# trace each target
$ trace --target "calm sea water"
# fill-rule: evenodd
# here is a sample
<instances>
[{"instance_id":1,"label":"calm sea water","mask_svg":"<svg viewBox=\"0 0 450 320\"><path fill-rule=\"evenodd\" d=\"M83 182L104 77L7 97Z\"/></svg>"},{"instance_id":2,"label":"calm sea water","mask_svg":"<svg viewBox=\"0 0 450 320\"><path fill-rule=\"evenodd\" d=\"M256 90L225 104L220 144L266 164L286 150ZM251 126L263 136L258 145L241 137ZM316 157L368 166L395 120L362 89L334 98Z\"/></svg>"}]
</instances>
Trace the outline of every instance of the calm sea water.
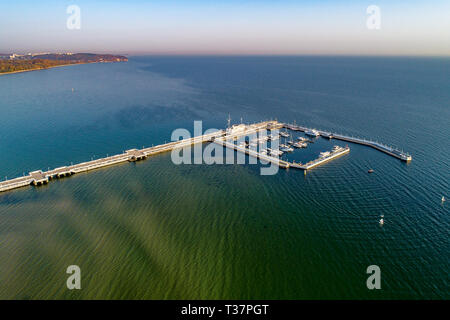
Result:
<instances>
[{"instance_id":1,"label":"calm sea water","mask_svg":"<svg viewBox=\"0 0 450 320\"><path fill-rule=\"evenodd\" d=\"M42 71L0 76L0 176L11 178L33 170L51 168L168 141L174 128L193 129L193 120L203 120L204 128L224 128L229 113L235 122L251 122L272 118L374 139L399 147L412 154L414 160L408 164L366 147L350 144L351 153L309 172L283 170L273 176L259 176L259 165L173 165L169 154L162 154L135 164L125 164L57 181L41 188L26 188L0 194L0 298L37 299L308 299L449 298L449 202L442 204L441 197L450 198L450 59L310 57L132 57L128 63L79 65ZM302 161L310 160L339 142L318 139L316 143L289 156ZM80 266L82 273L82 290L69 291L66 287L66 267L74 264ZM366 268L373 264L380 266L382 290L366 289ZM385 220L383 228L378 224L381 214ZM373 168L375 173L368 175L367 168Z\"/></svg>"}]
</instances>

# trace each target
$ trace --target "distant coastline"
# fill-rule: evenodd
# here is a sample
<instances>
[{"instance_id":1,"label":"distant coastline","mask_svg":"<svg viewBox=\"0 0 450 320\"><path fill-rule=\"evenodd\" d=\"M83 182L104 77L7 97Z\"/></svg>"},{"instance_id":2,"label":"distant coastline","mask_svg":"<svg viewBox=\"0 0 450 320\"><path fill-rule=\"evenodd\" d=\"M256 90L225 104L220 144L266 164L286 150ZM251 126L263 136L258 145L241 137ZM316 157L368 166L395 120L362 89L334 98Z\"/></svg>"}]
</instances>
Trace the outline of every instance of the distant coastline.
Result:
<instances>
[{"instance_id":1,"label":"distant coastline","mask_svg":"<svg viewBox=\"0 0 450 320\"><path fill-rule=\"evenodd\" d=\"M124 56L84 53L60 53L56 54L52 53L34 54L29 53L25 55L16 54L8 55L4 55L0 57L0 75L12 74L32 71L43 70L57 67L93 63L118 62L128 61L128 59Z\"/></svg>"},{"instance_id":2,"label":"distant coastline","mask_svg":"<svg viewBox=\"0 0 450 320\"><path fill-rule=\"evenodd\" d=\"M106 63L104 62L80 62L78 63L64 64L52 66L44 68L40 68L28 69L21 70L8 72L0 72L0 76L3 75L14 74L28 72L43 70L46 70L54 68L62 67L80 65L85 64L102 63Z\"/></svg>"}]
</instances>

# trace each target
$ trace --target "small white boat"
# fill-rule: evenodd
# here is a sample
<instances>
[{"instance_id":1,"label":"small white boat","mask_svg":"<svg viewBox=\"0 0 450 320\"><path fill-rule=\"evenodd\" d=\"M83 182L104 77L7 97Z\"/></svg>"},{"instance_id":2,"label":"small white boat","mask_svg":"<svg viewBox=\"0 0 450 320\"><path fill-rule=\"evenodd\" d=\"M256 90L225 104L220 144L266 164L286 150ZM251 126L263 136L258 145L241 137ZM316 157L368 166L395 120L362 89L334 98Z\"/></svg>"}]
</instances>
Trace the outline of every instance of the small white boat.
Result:
<instances>
[{"instance_id":1,"label":"small white boat","mask_svg":"<svg viewBox=\"0 0 450 320\"><path fill-rule=\"evenodd\" d=\"M441 201L444 202L446 201L445 197L443 195Z\"/></svg>"},{"instance_id":2,"label":"small white boat","mask_svg":"<svg viewBox=\"0 0 450 320\"><path fill-rule=\"evenodd\" d=\"M316 137L320 135L320 134L317 130L313 129L307 129L306 131L305 129L305 134L311 136Z\"/></svg>"},{"instance_id":3,"label":"small white boat","mask_svg":"<svg viewBox=\"0 0 450 320\"><path fill-rule=\"evenodd\" d=\"M280 156L284 153L282 151L270 149L271 148L267 148L268 153L270 153L270 155L276 156Z\"/></svg>"},{"instance_id":4,"label":"small white boat","mask_svg":"<svg viewBox=\"0 0 450 320\"><path fill-rule=\"evenodd\" d=\"M382 225L384 224L384 221L382 217L379 222L381 226Z\"/></svg>"},{"instance_id":5,"label":"small white boat","mask_svg":"<svg viewBox=\"0 0 450 320\"><path fill-rule=\"evenodd\" d=\"M280 150L284 152L290 152L294 151L294 149L290 147L286 146L282 146L284 147L280 147Z\"/></svg>"},{"instance_id":6,"label":"small white boat","mask_svg":"<svg viewBox=\"0 0 450 320\"><path fill-rule=\"evenodd\" d=\"M278 140L279 138L279 136L277 135L272 135L270 136L269 137L270 141Z\"/></svg>"},{"instance_id":7,"label":"small white boat","mask_svg":"<svg viewBox=\"0 0 450 320\"><path fill-rule=\"evenodd\" d=\"M279 134L283 137L289 137L289 133L285 132L280 132Z\"/></svg>"},{"instance_id":8,"label":"small white boat","mask_svg":"<svg viewBox=\"0 0 450 320\"><path fill-rule=\"evenodd\" d=\"M290 140L289 140L286 142L290 145L293 145L294 143L292 135L290 135Z\"/></svg>"}]
</instances>

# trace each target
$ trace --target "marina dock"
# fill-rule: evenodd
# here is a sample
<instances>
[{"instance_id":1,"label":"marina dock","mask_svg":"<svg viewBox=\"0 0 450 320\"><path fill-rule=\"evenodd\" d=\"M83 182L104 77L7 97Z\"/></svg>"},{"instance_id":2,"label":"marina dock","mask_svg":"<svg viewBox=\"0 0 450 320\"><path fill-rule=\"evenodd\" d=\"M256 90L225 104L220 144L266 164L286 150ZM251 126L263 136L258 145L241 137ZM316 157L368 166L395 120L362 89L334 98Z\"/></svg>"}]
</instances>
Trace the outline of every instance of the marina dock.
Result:
<instances>
[{"instance_id":1,"label":"marina dock","mask_svg":"<svg viewBox=\"0 0 450 320\"><path fill-rule=\"evenodd\" d=\"M324 157L320 157L305 164L291 163L290 166L296 168L301 169L306 171L322 164L329 161L341 156L350 152L350 148L348 147L344 147L346 148L340 148L335 151L330 152L329 155L328 155Z\"/></svg>"},{"instance_id":2,"label":"marina dock","mask_svg":"<svg viewBox=\"0 0 450 320\"><path fill-rule=\"evenodd\" d=\"M231 142L227 141L222 138L220 139L215 139L214 142L223 146L246 154L253 157L258 158L267 162L273 163L277 165L282 168L289 168L291 164L288 162L272 156L258 152L257 151L252 149L239 146Z\"/></svg>"},{"instance_id":3,"label":"marina dock","mask_svg":"<svg viewBox=\"0 0 450 320\"><path fill-rule=\"evenodd\" d=\"M361 138L357 138L339 134L329 132L325 131L317 130L320 135L325 138L332 139L336 139L350 142L371 147L394 157L406 162L412 161L412 156L409 154L394 148L375 141L368 140ZM312 129L292 124L285 124L284 127L290 130L296 131L300 131L304 132L308 130L312 130Z\"/></svg>"}]
</instances>

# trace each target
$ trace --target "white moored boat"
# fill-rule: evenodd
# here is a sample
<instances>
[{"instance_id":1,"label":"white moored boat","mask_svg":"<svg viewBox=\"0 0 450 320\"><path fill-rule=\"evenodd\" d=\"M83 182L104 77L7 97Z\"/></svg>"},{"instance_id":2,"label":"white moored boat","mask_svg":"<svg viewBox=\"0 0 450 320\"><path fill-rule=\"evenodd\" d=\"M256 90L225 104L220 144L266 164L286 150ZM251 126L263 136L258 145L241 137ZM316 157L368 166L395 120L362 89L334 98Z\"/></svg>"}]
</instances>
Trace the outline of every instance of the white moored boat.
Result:
<instances>
[{"instance_id":1,"label":"white moored boat","mask_svg":"<svg viewBox=\"0 0 450 320\"><path fill-rule=\"evenodd\" d=\"M297 143L291 144L296 148L306 148L307 146L307 144L305 143L299 142L295 142Z\"/></svg>"},{"instance_id":2,"label":"white moored boat","mask_svg":"<svg viewBox=\"0 0 450 320\"><path fill-rule=\"evenodd\" d=\"M280 147L280 150L284 152L290 152L294 151L294 149L288 146L282 146L284 147Z\"/></svg>"},{"instance_id":3,"label":"white moored boat","mask_svg":"<svg viewBox=\"0 0 450 320\"><path fill-rule=\"evenodd\" d=\"M268 153L270 153L270 155L275 156L280 156L284 153L281 151L268 148L267 149Z\"/></svg>"},{"instance_id":4,"label":"white moored boat","mask_svg":"<svg viewBox=\"0 0 450 320\"><path fill-rule=\"evenodd\" d=\"M320 135L320 134L317 130L313 129L307 129L306 131L305 129L305 134L311 136L316 137Z\"/></svg>"}]
</instances>

